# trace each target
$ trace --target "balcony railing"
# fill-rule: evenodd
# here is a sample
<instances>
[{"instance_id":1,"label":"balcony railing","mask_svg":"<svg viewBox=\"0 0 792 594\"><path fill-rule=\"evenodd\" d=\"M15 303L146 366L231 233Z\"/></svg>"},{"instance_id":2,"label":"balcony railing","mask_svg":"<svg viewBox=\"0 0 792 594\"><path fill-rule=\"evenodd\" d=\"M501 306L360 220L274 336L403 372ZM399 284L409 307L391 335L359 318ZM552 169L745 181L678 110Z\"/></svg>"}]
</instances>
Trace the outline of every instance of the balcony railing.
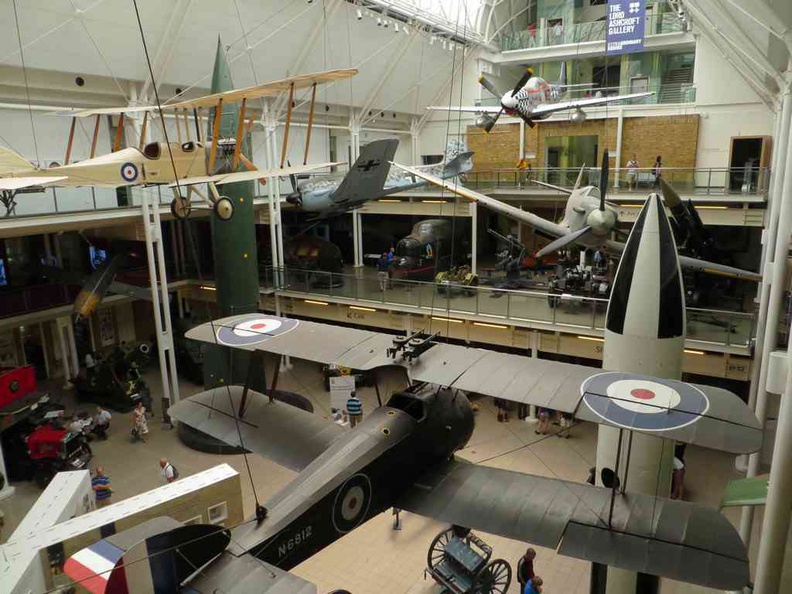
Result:
<instances>
[{"instance_id":1,"label":"balcony railing","mask_svg":"<svg viewBox=\"0 0 792 594\"><path fill-rule=\"evenodd\" d=\"M566 24L559 27L549 25L541 26L537 25L515 33L501 35L501 51L507 51L600 41L604 41L606 37L607 25L605 20L598 21ZM676 13L665 13L657 15L651 14L647 16L645 28L645 36L679 32L684 30L683 22L678 19Z\"/></svg>"},{"instance_id":2,"label":"balcony railing","mask_svg":"<svg viewBox=\"0 0 792 594\"><path fill-rule=\"evenodd\" d=\"M464 314L491 319L493 323L536 324L550 326L569 332L588 330L604 331L608 299L557 295L541 292L499 289L486 287L458 287L449 292L439 293L434 282L391 280L385 290L381 290L377 277L366 275L339 274L286 268L270 271L274 284L281 291L313 298L322 297L346 299L370 306L394 306L423 311L427 314L445 317ZM753 314L729 311L687 308L687 340L718 346L749 348L755 333Z\"/></svg>"},{"instance_id":3,"label":"balcony railing","mask_svg":"<svg viewBox=\"0 0 792 594\"><path fill-rule=\"evenodd\" d=\"M707 195L767 196L770 176L769 168L679 168L663 167L662 178L682 194ZM580 168L539 168L528 170L514 169L477 170L466 174L464 184L471 189L485 190L499 188L539 188L529 180L536 180L568 188L573 187L580 172ZM608 187L609 193L631 193L644 196L656 187L655 178L651 168L639 168L631 172L624 168L610 170ZM583 174L582 185L599 185L599 168L587 168ZM618 171L618 188L616 176Z\"/></svg>"},{"instance_id":4,"label":"balcony railing","mask_svg":"<svg viewBox=\"0 0 792 594\"><path fill-rule=\"evenodd\" d=\"M10 288L0 291L0 318L24 314L72 304L80 290L80 285L60 284L40 284L17 289Z\"/></svg>"}]
</instances>

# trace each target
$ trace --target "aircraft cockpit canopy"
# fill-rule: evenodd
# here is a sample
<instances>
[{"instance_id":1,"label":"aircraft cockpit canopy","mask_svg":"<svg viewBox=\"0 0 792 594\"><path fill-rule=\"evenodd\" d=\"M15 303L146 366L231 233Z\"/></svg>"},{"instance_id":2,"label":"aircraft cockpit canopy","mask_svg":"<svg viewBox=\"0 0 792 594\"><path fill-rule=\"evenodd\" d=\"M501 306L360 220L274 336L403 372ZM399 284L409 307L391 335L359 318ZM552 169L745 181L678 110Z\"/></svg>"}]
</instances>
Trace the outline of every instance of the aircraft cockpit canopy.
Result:
<instances>
[{"instance_id":1,"label":"aircraft cockpit canopy","mask_svg":"<svg viewBox=\"0 0 792 594\"><path fill-rule=\"evenodd\" d=\"M425 402L417 396L403 392L399 392L392 395L386 406L400 410L408 414L417 421L422 421L426 416L426 409Z\"/></svg>"}]
</instances>

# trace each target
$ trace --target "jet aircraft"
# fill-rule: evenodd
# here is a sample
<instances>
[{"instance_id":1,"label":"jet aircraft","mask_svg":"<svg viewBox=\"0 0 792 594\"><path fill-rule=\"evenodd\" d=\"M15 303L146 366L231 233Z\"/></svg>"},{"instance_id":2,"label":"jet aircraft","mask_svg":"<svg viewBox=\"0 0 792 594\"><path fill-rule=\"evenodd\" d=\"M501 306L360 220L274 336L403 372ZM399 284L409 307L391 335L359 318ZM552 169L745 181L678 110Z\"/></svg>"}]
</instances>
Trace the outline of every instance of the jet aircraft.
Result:
<instances>
[{"instance_id":1,"label":"jet aircraft","mask_svg":"<svg viewBox=\"0 0 792 594\"><path fill-rule=\"evenodd\" d=\"M92 109L68 112L74 118L94 116L96 120L90 159L69 164L75 129L73 120L66 152L65 164L48 168L37 167L10 149L0 147L0 198L10 212L18 191L27 188L45 186L100 186L105 187L167 185L175 192L170 210L177 219L189 216L191 194L195 193L211 205L216 215L225 221L233 215L233 205L230 199L220 195L217 186L240 181L271 178L326 168L338 163L322 163L260 171L242 152L242 144L249 127L245 117L247 101L287 93L293 96L295 90L353 77L357 69L345 69L292 77L243 89L238 89L165 105L161 109L174 113L179 137L183 119L187 142L145 142L149 113L156 110L157 106L146 106ZM120 120L112 153L95 157L100 116L119 114ZM144 112L140 147L120 148L124 114ZM235 138L220 138L219 132L223 105L240 103L239 126ZM213 109L211 138L207 144L201 136L199 109ZM195 140L189 139L188 111L193 110L197 135ZM209 195L198 188L208 183ZM182 186L188 190L186 198L178 191ZM291 121L291 100L286 123ZM248 171L236 171L241 163ZM313 111L314 93L312 97L311 115Z\"/></svg>"},{"instance_id":2,"label":"jet aircraft","mask_svg":"<svg viewBox=\"0 0 792 594\"><path fill-rule=\"evenodd\" d=\"M382 139L366 144L361 150L360 156L344 177L334 176L322 176L298 183L295 174L290 176L293 192L287 196L286 202L305 212L317 213L323 218L346 212L360 207L367 201L399 192L429 185L427 181L419 181L409 175L394 175L391 171L391 163L398 147L398 139ZM447 151L445 161L439 164L426 166L418 169L426 170L443 179L449 179L472 170L472 152L456 152Z\"/></svg>"},{"instance_id":3,"label":"jet aircraft","mask_svg":"<svg viewBox=\"0 0 792 594\"><path fill-rule=\"evenodd\" d=\"M397 167L460 196L476 202L510 218L520 221L551 237L557 238L536 254L541 256L571 244L578 244L591 248L599 248L617 256L623 252L625 244L609 239L610 232L616 228L618 220L616 207L606 202L606 193L608 174L608 152L604 151L599 189L591 185L581 187L582 170L572 190L539 182L569 195L563 219L560 223L553 222L447 180L443 180L417 169L393 163ZM759 282L762 277L758 273L687 256L679 256L680 265L687 269Z\"/></svg>"},{"instance_id":4,"label":"jet aircraft","mask_svg":"<svg viewBox=\"0 0 792 594\"><path fill-rule=\"evenodd\" d=\"M542 120L559 111L574 110L570 117L573 122L580 123L584 122L587 116L582 108L651 96L651 92L635 93L624 95L595 97L558 101L570 87L591 86L587 84L579 85L569 85L565 83L565 63L562 63L560 80L555 83L550 83L540 76L533 76L532 69L527 69L523 76L518 80L513 89L504 93L483 75L479 76L479 83L490 93L499 100L500 106L431 106L426 109L480 114L474 124L489 133L503 114L520 117L529 127L534 127L537 120Z\"/></svg>"}]
</instances>

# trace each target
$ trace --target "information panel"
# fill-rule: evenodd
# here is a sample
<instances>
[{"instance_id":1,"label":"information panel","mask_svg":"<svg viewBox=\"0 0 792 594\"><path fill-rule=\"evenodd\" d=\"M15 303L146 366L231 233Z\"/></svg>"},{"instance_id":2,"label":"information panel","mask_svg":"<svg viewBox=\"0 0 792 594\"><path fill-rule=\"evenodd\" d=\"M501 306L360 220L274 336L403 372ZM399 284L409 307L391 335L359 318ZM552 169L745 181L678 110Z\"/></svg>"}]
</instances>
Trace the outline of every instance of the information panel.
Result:
<instances>
[{"instance_id":1,"label":"information panel","mask_svg":"<svg viewBox=\"0 0 792 594\"><path fill-rule=\"evenodd\" d=\"M643 47L645 24L645 0L608 0L607 9L607 20L606 53L610 55L642 51Z\"/></svg>"}]
</instances>

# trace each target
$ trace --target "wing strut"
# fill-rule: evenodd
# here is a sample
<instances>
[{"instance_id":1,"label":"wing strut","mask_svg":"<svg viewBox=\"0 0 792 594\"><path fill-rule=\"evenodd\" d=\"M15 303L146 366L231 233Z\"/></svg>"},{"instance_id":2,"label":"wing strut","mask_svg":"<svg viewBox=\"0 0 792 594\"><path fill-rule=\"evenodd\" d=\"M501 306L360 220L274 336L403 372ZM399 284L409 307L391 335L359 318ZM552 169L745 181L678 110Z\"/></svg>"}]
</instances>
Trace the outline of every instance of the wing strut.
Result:
<instances>
[{"instance_id":1,"label":"wing strut","mask_svg":"<svg viewBox=\"0 0 792 594\"><path fill-rule=\"evenodd\" d=\"M272 402L274 398L274 394L277 387L278 380L283 357L283 355L279 355L276 364L275 369L273 373L273 377L272 382L268 395L270 402Z\"/></svg>"},{"instance_id":2,"label":"wing strut","mask_svg":"<svg viewBox=\"0 0 792 594\"><path fill-rule=\"evenodd\" d=\"M121 151L121 145L124 127L124 112L120 113L117 126L113 144L113 152Z\"/></svg>"},{"instance_id":3,"label":"wing strut","mask_svg":"<svg viewBox=\"0 0 792 594\"><path fill-rule=\"evenodd\" d=\"M76 123L76 117L72 117L68 141L67 144L64 162L64 165L69 165L70 159L73 143Z\"/></svg>"},{"instance_id":4,"label":"wing strut","mask_svg":"<svg viewBox=\"0 0 792 594\"><path fill-rule=\"evenodd\" d=\"M98 113L95 117L95 123L92 140L91 150L89 158L94 158L96 154L96 150L98 138L99 129L100 121L100 116Z\"/></svg>"},{"instance_id":5,"label":"wing strut","mask_svg":"<svg viewBox=\"0 0 792 594\"><path fill-rule=\"evenodd\" d=\"M294 83L291 83L289 89L289 93L287 113L284 134L280 164L280 168L283 168L286 160L286 155L287 151L289 134L293 107L294 91Z\"/></svg>"},{"instance_id":6,"label":"wing strut","mask_svg":"<svg viewBox=\"0 0 792 594\"><path fill-rule=\"evenodd\" d=\"M239 163L245 123L246 103L246 98L243 98L238 117L238 123L236 137L236 141L234 151L232 169L233 172L237 171Z\"/></svg>"},{"instance_id":7,"label":"wing strut","mask_svg":"<svg viewBox=\"0 0 792 594\"><path fill-rule=\"evenodd\" d=\"M148 120L149 111L144 112L144 117L141 129L139 143L138 147L141 152L145 146L146 140L146 136Z\"/></svg>"},{"instance_id":8,"label":"wing strut","mask_svg":"<svg viewBox=\"0 0 792 594\"><path fill-rule=\"evenodd\" d=\"M312 92L310 106L305 148L303 165L307 164L308 157L313 123L316 94L317 85L315 82L312 87Z\"/></svg>"},{"instance_id":9,"label":"wing strut","mask_svg":"<svg viewBox=\"0 0 792 594\"><path fill-rule=\"evenodd\" d=\"M614 474L611 487L611 495L608 522L609 529L612 529L612 520L615 502L615 498L620 486L620 482L618 479L618 471L620 460L623 437L623 429L619 428L619 433L615 465L613 470Z\"/></svg>"},{"instance_id":10,"label":"wing strut","mask_svg":"<svg viewBox=\"0 0 792 594\"><path fill-rule=\"evenodd\" d=\"M207 173L210 175L214 175L214 169L219 139L223 100L220 98L215 109L215 113L213 126L212 143L210 151L209 164Z\"/></svg>"},{"instance_id":11,"label":"wing strut","mask_svg":"<svg viewBox=\"0 0 792 594\"><path fill-rule=\"evenodd\" d=\"M189 143L192 139L189 127L189 119L188 110L186 107L182 112L184 122L186 139Z\"/></svg>"}]
</instances>

